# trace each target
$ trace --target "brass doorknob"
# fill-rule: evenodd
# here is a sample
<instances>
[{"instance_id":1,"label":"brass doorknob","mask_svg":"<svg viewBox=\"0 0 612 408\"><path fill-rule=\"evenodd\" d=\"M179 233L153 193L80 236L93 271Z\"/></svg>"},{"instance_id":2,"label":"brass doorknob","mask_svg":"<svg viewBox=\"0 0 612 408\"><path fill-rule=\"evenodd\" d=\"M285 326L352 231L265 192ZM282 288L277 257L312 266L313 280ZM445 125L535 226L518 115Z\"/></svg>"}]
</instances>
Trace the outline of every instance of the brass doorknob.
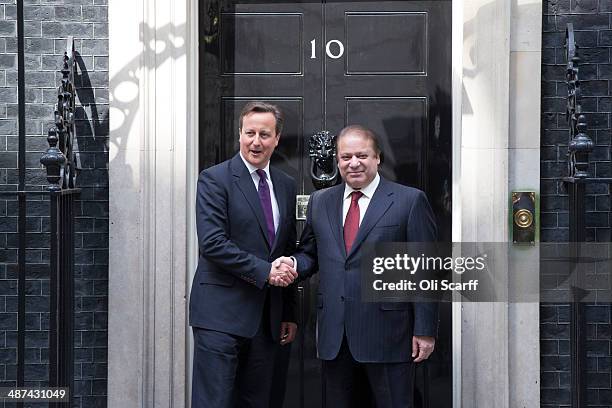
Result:
<instances>
[{"instance_id":1,"label":"brass doorknob","mask_svg":"<svg viewBox=\"0 0 612 408\"><path fill-rule=\"evenodd\" d=\"M526 228L530 227L533 223L533 213L530 211L526 209L521 209L514 213L514 221L517 226L521 228Z\"/></svg>"}]
</instances>

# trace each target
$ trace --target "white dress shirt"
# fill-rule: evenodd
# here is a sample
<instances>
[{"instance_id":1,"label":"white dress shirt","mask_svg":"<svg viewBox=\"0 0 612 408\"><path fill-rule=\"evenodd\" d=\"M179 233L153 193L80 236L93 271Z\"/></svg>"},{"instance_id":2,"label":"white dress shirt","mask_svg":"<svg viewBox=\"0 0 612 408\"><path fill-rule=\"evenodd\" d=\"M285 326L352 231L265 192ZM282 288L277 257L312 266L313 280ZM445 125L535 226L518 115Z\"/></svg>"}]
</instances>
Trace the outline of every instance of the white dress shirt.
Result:
<instances>
[{"instance_id":1,"label":"white dress shirt","mask_svg":"<svg viewBox=\"0 0 612 408\"><path fill-rule=\"evenodd\" d=\"M270 174L269 167L269 161L263 170L267 175L267 181L269 188L270 192L273 216L274 226L275 232L279 231L278 230L280 215L279 209L275 194L273 185ZM252 165L252 164L245 160L240 152L240 157L246 166L251 176L255 186L255 188L258 192L258 189L260 178L257 172L258 168Z\"/></svg>"}]
</instances>

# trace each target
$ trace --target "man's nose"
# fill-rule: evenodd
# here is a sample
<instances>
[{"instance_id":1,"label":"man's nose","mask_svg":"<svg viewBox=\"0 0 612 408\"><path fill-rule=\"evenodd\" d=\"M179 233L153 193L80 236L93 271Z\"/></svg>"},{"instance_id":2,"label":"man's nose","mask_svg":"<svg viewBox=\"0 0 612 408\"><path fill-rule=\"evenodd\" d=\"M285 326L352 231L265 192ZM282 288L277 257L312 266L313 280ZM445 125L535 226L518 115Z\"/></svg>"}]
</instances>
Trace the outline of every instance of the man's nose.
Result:
<instances>
[{"instance_id":1,"label":"man's nose","mask_svg":"<svg viewBox=\"0 0 612 408\"><path fill-rule=\"evenodd\" d=\"M352 156L349 162L349 165L352 167L357 167L359 164L359 160L356 156Z\"/></svg>"},{"instance_id":2,"label":"man's nose","mask_svg":"<svg viewBox=\"0 0 612 408\"><path fill-rule=\"evenodd\" d=\"M256 133L253 139L253 144L258 145L260 144L261 140L259 133Z\"/></svg>"}]
</instances>

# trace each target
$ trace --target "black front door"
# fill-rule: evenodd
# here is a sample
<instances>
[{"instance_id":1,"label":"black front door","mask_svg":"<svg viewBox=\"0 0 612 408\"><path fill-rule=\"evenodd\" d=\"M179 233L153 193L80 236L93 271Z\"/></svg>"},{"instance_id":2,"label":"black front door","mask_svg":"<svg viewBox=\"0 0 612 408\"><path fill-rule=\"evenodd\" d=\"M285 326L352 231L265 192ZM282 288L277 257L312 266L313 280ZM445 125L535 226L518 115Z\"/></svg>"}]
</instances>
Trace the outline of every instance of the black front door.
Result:
<instances>
[{"instance_id":1,"label":"black front door","mask_svg":"<svg viewBox=\"0 0 612 408\"><path fill-rule=\"evenodd\" d=\"M262 100L274 103L282 109L287 120L272 162L294 177L298 183L298 194L310 194L314 188L309 176L308 139L315 131L328 130L335 134L347 124L362 124L374 130L381 139L383 151L382 176L426 191L437 217L440 240L451 241L451 1L352 1L318 2L212 1L200 2L200 167L204 168L231 157L238 149L238 118L240 110L247 100ZM320 362L316 359L315 338L316 316L310 299L316 294L317 276L300 288L303 305L300 340L293 346L285 407L320 407L321 402ZM440 333L436 352L428 364L419 368L417 382L417 406L452 407L450 305L442 305Z\"/></svg>"}]
</instances>

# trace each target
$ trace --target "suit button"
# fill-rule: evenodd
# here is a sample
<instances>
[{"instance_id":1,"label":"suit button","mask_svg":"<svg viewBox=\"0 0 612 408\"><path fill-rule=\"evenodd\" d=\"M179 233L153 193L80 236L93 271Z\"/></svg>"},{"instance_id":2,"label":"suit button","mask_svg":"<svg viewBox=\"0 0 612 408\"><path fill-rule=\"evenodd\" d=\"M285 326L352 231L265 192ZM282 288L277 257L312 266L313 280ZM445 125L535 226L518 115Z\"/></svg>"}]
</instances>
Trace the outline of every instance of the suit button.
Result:
<instances>
[{"instance_id":1,"label":"suit button","mask_svg":"<svg viewBox=\"0 0 612 408\"><path fill-rule=\"evenodd\" d=\"M345 297L344 296L340 296L341 301L344 302L345 301Z\"/></svg>"}]
</instances>

